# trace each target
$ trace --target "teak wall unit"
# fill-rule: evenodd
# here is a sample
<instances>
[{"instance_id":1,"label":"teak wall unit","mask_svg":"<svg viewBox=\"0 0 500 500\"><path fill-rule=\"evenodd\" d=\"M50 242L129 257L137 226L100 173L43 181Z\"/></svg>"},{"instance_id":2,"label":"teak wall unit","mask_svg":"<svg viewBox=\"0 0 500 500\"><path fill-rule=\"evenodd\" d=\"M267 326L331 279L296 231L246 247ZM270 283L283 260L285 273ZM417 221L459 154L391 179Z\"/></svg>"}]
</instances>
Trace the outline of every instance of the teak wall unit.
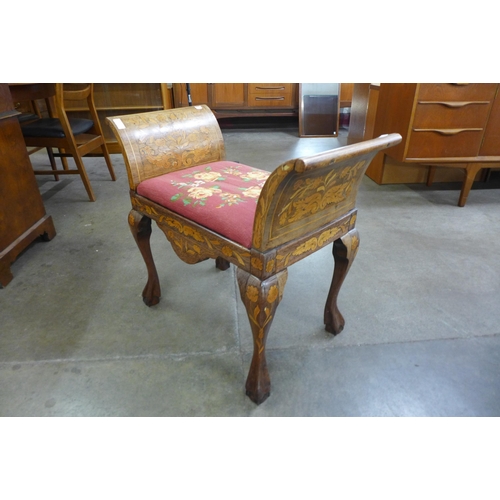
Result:
<instances>
[{"instance_id":1,"label":"teak wall unit","mask_svg":"<svg viewBox=\"0 0 500 500\"><path fill-rule=\"evenodd\" d=\"M298 84L294 83L190 83L191 98L193 105L204 104L209 106L217 118L243 116L298 116ZM173 83L173 98L175 107L183 107L188 105L186 83Z\"/></svg>"},{"instance_id":2,"label":"teak wall unit","mask_svg":"<svg viewBox=\"0 0 500 500\"><path fill-rule=\"evenodd\" d=\"M398 146L378 155L368 169L367 175L380 184L403 182L432 182L437 167L447 167L439 172L441 180L464 180L458 206L464 206L470 188L482 169L500 166L500 106L499 83L440 83L426 84L381 84L373 120L373 138L385 133L400 133L404 139ZM465 170L465 179L462 171L456 173L454 178L443 179L443 171L450 168ZM372 127L367 123L367 130Z\"/></svg>"}]
</instances>

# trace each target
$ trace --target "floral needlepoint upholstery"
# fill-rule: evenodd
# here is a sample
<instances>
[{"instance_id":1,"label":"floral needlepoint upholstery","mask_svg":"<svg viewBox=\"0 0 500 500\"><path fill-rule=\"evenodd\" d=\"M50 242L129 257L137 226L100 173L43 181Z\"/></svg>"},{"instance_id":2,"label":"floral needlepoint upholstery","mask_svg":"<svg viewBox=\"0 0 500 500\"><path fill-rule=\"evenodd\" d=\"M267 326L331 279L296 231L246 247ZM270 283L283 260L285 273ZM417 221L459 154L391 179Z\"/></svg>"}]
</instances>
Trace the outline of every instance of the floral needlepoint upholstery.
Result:
<instances>
[{"instance_id":1,"label":"floral needlepoint upholstery","mask_svg":"<svg viewBox=\"0 0 500 500\"><path fill-rule=\"evenodd\" d=\"M181 170L145 180L138 185L137 190L138 194L210 229L248 248L251 246L253 227L257 201L266 180L270 174L265 171L231 161L218 161Z\"/></svg>"}]
</instances>

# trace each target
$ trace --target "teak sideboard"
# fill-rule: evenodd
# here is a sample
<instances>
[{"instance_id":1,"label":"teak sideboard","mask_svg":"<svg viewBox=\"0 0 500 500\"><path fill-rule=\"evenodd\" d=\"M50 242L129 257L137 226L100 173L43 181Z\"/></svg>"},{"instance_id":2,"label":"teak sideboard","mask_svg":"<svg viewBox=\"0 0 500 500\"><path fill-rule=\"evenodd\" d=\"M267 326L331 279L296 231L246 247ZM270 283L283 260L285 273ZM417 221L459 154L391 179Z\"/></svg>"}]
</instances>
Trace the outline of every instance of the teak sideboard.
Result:
<instances>
[{"instance_id":1,"label":"teak sideboard","mask_svg":"<svg viewBox=\"0 0 500 500\"><path fill-rule=\"evenodd\" d=\"M191 97L193 105L205 104L213 111L216 117L253 116L271 115L278 116L298 116L298 83L191 83L190 87ZM186 83L174 83L172 88L174 107L183 107L188 106Z\"/></svg>"},{"instance_id":2,"label":"teak sideboard","mask_svg":"<svg viewBox=\"0 0 500 500\"><path fill-rule=\"evenodd\" d=\"M404 140L397 146L377 155L367 171L367 175L380 184L403 182L431 182L437 167L445 167L440 171L441 180L464 180L459 206L463 206L473 181L480 177L482 168L500 168L500 106L499 83L406 83L402 84L381 84L377 86L366 84L355 84L351 120L353 127L349 132L349 143L387 133L399 133ZM364 130L358 123L357 113L364 114L365 124Z\"/></svg>"}]
</instances>

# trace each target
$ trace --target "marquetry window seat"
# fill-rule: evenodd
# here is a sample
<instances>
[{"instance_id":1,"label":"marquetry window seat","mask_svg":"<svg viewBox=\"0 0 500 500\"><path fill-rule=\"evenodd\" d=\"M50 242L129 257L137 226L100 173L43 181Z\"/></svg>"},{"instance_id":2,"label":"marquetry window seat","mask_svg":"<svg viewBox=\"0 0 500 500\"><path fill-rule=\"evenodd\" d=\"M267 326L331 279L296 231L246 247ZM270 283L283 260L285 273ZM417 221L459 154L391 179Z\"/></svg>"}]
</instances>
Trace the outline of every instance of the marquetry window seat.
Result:
<instances>
[{"instance_id":1,"label":"marquetry window seat","mask_svg":"<svg viewBox=\"0 0 500 500\"><path fill-rule=\"evenodd\" d=\"M401 142L401 135L393 134L311 156L286 161L270 173L225 159L224 141L216 119L207 106L194 106L108 118L122 151L127 169L132 207L128 219L131 231L147 266L148 280L143 291L143 300L149 306L157 304L161 294L158 276L150 246L151 224L154 220L181 259L191 265L213 257L218 269L225 270L232 264L237 267L236 275L242 300L246 308L254 341L254 351L246 383L246 394L258 405L270 395L270 379L265 356L266 339L277 307L282 298L289 266L332 242L335 267L324 313L324 323L327 331L337 335L344 327L345 321L337 306L338 293L358 249L359 237L356 227L356 197L363 174L376 153Z\"/></svg>"}]
</instances>

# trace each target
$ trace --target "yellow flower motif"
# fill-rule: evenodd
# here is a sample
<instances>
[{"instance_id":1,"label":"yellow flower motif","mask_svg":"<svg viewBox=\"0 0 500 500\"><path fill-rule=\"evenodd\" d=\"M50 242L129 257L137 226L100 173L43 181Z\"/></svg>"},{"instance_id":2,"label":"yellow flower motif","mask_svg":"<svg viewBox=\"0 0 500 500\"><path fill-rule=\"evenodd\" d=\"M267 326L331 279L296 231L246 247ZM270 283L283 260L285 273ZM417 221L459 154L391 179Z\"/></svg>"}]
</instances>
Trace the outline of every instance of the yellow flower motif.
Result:
<instances>
[{"instance_id":1,"label":"yellow flower motif","mask_svg":"<svg viewBox=\"0 0 500 500\"><path fill-rule=\"evenodd\" d=\"M259 180L266 180L269 176L270 175L268 172L255 170L247 173L242 176L242 177L246 179Z\"/></svg>"},{"instance_id":2,"label":"yellow flower motif","mask_svg":"<svg viewBox=\"0 0 500 500\"><path fill-rule=\"evenodd\" d=\"M220 177L220 173L212 171L207 171L209 172L204 172L195 174L194 177L195 179L202 180L206 182L210 182L214 181Z\"/></svg>"},{"instance_id":3,"label":"yellow flower motif","mask_svg":"<svg viewBox=\"0 0 500 500\"><path fill-rule=\"evenodd\" d=\"M257 302L259 294L257 287L253 286L248 286L246 293L247 298L252 302Z\"/></svg>"},{"instance_id":4,"label":"yellow flower motif","mask_svg":"<svg viewBox=\"0 0 500 500\"><path fill-rule=\"evenodd\" d=\"M261 260L257 258L253 257L251 260L252 266L256 268L257 269L261 270L263 269L263 265Z\"/></svg>"},{"instance_id":5,"label":"yellow flower motif","mask_svg":"<svg viewBox=\"0 0 500 500\"><path fill-rule=\"evenodd\" d=\"M276 285L272 285L270 289L268 295L267 300L269 303L273 303L278 297L278 289Z\"/></svg>"},{"instance_id":6,"label":"yellow flower motif","mask_svg":"<svg viewBox=\"0 0 500 500\"><path fill-rule=\"evenodd\" d=\"M210 189L202 187L193 187L189 189L188 190L189 196L195 199L201 199L206 198L211 196L215 193L222 191L218 189Z\"/></svg>"},{"instance_id":7,"label":"yellow flower motif","mask_svg":"<svg viewBox=\"0 0 500 500\"><path fill-rule=\"evenodd\" d=\"M261 188L258 186L254 186L246 190L242 193L244 197L258 198L261 192Z\"/></svg>"},{"instance_id":8,"label":"yellow flower motif","mask_svg":"<svg viewBox=\"0 0 500 500\"><path fill-rule=\"evenodd\" d=\"M229 205L237 204L240 201L242 201L239 196L240 195L228 193L222 193L221 196L225 203ZM221 207L216 207L219 208Z\"/></svg>"},{"instance_id":9,"label":"yellow flower motif","mask_svg":"<svg viewBox=\"0 0 500 500\"><path fill-rule=\"evenodd\" d=\"M239 176L241 175L241 172L237 169L239 168L235 167L230 166L223 170L223 173L230 175Z\"/></svg>"}]
</instances>

